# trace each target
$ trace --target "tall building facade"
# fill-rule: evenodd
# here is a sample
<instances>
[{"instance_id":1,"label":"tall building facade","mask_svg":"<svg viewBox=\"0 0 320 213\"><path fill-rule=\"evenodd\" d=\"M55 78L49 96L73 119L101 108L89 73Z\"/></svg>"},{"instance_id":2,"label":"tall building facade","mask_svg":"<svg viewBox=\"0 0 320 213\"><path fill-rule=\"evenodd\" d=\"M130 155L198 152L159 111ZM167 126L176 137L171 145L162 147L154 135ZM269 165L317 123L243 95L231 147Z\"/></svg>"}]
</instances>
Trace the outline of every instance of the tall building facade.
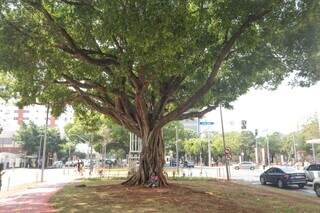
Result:
<instances>
[{"instance_id":1,"label":"tall building facade","mask_svg":"<svg viewBox=\"0 0 320 213\"><path fill-rule=\"evenodd\" d=\"M23 123L27 124L32 122L38 126L44 126L46 122L46 110L47 110L45 106L37 105L28 106L20 109L12 103L2 101L0 104L0 127L2 130L0 136L0 152L6 152L18 154L23 152L20 147L13 139L14 135ZM66 124L72 121L73 117L73 110L69 107L60 117L56 118L49 114L48 126L52 128L58 128L63 135L63 129Z\"/></svg>"}]
</instances>

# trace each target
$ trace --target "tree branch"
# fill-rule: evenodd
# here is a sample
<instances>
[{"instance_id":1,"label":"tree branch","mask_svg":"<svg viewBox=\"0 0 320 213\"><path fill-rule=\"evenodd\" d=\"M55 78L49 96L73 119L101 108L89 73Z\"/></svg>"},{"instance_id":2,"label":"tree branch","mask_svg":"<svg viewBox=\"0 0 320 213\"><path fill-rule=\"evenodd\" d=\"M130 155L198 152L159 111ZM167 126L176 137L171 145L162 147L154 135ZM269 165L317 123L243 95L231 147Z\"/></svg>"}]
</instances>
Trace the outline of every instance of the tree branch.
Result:
<instances>
[{"instance_id":1,"label":"tree branch","mask_svg":"<svg viewBox=\"0 0 320 213\"><path fill-rule=\"evenodd\" d=\"M219 106L214 105L210 105L212 106L209 106L201 111L199 111L195 112L195 111L187 113L182 114L176 119L179 120L190 119L196 117L202 118L200 117L202 117L207 113L217 108Z\"/></svg>"},{"instance_id":2,"label":"tree branch","mask_svg":"<svg viewBox=\"0 0 320 213\"><path fill-rule=\"evenodd\" d=\"M89 94L84 91L79 87L78 88L77 82L71 79L68 80L72 85L72 86L78 93L80 98L90 107L94 109L94 110L106 115L109 116L119 124L124 126L136 134L139 134L139 129L136 122L131 119L125 114L116 110L113 106L107 105L109 106L101 106L96 100L92 99Z\"/></svg>"},{"instance_id":3,"label":"tree branch","mask_svg":"<svg viewBox=\"0 0 320 213\"><path fill-rule=\"evenodd\" d=\"M53 17L43 6L40 2L36 2L31 0L24 0L26 3L43 14L43 15L46 19L49 25L58 31L60 35L67 44L68 45L63 45L59 44L55 46L58 47L58 48L72 55L76 58L87 62L88 63L95 65L102 66L117 65L118 63L115 56L110 57L110 55L103 58L94 58L90 56L83 50L77 46L75 41L74 40L66 30L62 26L57 23Z\"/></svg>"},{"instance_id":4,"label":"tree branch","mask_svg":"<svg viewBox=\"0 0 320 213\"><path fill-rule=\"evenodd\" d=\"M254 22L259 20L272 10L268 9L256 14L248 16L247 20L242 24L239 28L224 44L218 55L216 60L212 67L211 72L206 82L190 97L182 103L174 110L168 113L168 114L161 118L157 125L161 127L167 123L177 118L182 114L193 107L197 102L201 100L204 95L208 92L215 82L215 78L219 72L220 68L226 57L235 43L241 36L251 25Z\"/></svg>"}]
</instances>

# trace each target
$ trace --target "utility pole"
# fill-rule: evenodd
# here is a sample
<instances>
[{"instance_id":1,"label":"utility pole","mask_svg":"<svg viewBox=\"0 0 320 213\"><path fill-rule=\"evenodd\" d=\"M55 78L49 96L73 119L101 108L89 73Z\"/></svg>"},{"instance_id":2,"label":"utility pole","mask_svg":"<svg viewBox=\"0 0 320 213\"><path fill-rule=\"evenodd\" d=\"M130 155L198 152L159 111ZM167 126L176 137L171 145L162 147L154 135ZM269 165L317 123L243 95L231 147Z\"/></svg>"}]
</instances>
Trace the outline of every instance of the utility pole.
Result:
<instances>
[{"instance_id":1,"label":"utility pole","mask_svg":"<svg viewBox=\"0 0 320 213\"><path fill-rule=\"evenodd\" d=\"M256 128L254 133L255 147L255 159L257 166L259 164L259 160L258 147L257 139L258 131Z\"/></svg>"},{"instance_id":2,"label":"utility pole","mask_svg":"<svg viewBox=\"0 0 320 213\"><path fill-rule=\"evenodd\" d=\"M316 156L314 143L312 143L312 147L313 157L313 162L316 163Z\"/></svg>"},{"instance_id":3,"label":"utility pole","mask_svg":"<svg viewBox=\"0 0 320 213\"><path fill-rule=\"evenodd\" d=\"M294 158L294 164L297 160L297 156L296 145L295 136L293 133L293 144Z\"/></svg>"},{"instance_id":4,"label":"utility pole","mask_svg":"<svg viewBox=\"0 0 320 213\"><path fill-rule=\"evenodd\" d=\"M224 131L223 118L221 104L220 107L220 112L221 124L222 134L223 142L224 152L226 149L225 138ZM228 182L230 179L229 169L229 165L228 165L229 163L227 157L226 159L226 154L225 157L226 168L227 178Z\"/></svg>"},{"instance_id":5,"label":"utility pole","mask_svg":"<svg viewBox=\"0 0 320 213\"><path fill-rule=\"evenodd\" d=\"M208 145L208 166L211 167L211 141L209 136Z\"/></svg>"},{"instance_id":6,"label":"utility pole","mask_svg":"<svg viewBox=\"0 0 320 213\"><path fill-rule=\"evenodd\" d=\"M49 105L47 105L46 118L45 131L44 135L43 148L42 165L41 174L41 182L45 181L44 180L44 173L45 165L46 155L46 151L47 135L48 125L49 109Z\"/></svg>"},{"instance_id":7,"label":"utility pole","mask_svg":"<svg viewBox=\"0 0 320 213\"><path fill-rule=\"evenodd\" d=\"M89 139L91 149L90 150L90 170L89 168L90 172L89 170L89 175L91 175L93 171L93 165L94 167L93 162L93 158L92 160L93 152L93 134L91 134L91 137Z\"/></svg>"},{"instance_id":8,"label":"utility pole","mask_svg":"<svg viewBox=\"0 0 320 213\"><path fill-rule=\"evenodd\" d=\"M268 167L270 164L270 159L269 146L269 141L268 134L266 138L267 138L267 153Z\"/></svg>"},{"instance_id":9,"label":"utility pole","mask_svg":"<svg viewBox=\"0 0 320 213\"><path fill-rule=\"evenodd\" d=\"M203 171L203 167L202 152L202 142L200 139L200 174L201 176Z\"/></svg>"},{"instance_id":10,"label":"utility pole","mask_svg":"<svg viewBox=\"0 0 320 213\"><path fill-rule=\"evenodd\" d=\"M176 133L176 166L178 176L179 174L179 155L178 142L179 138L178 137L178 130L177 126L175 127Z\"/></svg>"},{"instance_id":11,"label":"utility pole","mask_svg":"<svg viewBox=\"0 0 320 213\"><path fill-rule=\"evenodd\" d=\"M40 162L41 154L41 150L42 136L44 135L40 135L40 141L38 153L37 164L37 168L40 168Z\"/></svg>"}]
</instances>

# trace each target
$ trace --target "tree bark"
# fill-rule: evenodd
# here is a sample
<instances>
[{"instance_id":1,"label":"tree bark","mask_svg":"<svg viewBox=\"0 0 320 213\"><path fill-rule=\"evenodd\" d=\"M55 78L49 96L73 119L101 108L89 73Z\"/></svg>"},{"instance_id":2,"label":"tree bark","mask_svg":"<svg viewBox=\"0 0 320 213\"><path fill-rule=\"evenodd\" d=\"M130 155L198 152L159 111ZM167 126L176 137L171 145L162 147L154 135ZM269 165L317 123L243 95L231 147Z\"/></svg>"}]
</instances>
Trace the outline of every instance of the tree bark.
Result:
<instances>
[{"instance_id":1,"label":"tree bark","mask_svg":"<svg viewBox=\"0 0 320 213\"><path fill-rule=\"evenodd\" d=\"M153 130L143 136L142 141L142 150L140 156L139 167L138 171L134 174L126 181L121 184L129 186L148 185L150 182L151 176L154 175L159 178L159 185L160 187L168 185L166 178L163 172L163 167L165 162L164 149L164 143L162 135L161 129Z\"/></svg>"}]
</instances>

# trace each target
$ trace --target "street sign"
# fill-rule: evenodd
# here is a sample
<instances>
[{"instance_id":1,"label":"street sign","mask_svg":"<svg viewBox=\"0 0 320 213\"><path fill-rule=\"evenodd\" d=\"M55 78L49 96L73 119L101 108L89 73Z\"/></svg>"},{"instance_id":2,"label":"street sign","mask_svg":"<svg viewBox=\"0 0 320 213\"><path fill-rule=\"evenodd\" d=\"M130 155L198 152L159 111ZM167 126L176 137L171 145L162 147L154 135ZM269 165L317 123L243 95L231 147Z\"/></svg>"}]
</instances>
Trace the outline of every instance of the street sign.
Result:
<instances>
[{"instance_id":1,"label":"street sign","mask_svg":"<svg viewBox=\"0 0 320 213\"><path fill-rule=\"evenodd\" d=\"M310 140L307 140L306 143L309 144L320 144L320 139L314 139Z\"/></svg>"},{"instance_id":2,"label":"street sign","mask_svg":"<svg viewBox=\"0 0 320 213\"><path fill-rule=\"evenodd\" d=\"M214 122L212 122L200 121L199 124L202 125L214 125Z\"/></svg>"},{"instance_id":3,"label":"street sign","mask_svg":"<svg viewBox=\"0 0 320 213\"><path fill-rule=\"evenodd\" d=\"M231 150L228 146L224 151L225 155L227 155L231 153Z\"/></svg>"}]
</instances>

